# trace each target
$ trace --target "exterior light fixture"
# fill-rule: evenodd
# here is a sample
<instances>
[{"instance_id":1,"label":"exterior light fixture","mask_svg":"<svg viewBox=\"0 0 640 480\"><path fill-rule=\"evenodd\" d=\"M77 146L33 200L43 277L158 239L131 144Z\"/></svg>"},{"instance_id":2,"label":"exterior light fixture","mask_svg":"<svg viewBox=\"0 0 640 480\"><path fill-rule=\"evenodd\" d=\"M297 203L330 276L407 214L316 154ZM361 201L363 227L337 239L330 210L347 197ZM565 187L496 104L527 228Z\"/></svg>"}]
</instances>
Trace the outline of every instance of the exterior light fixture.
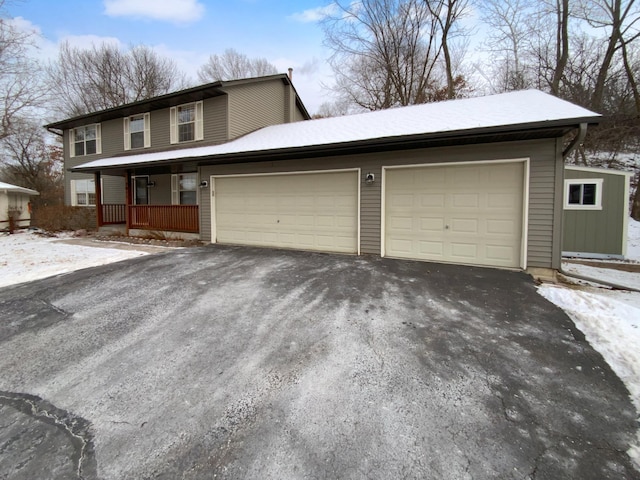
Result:
<instances>
[{"instance_id":1,"label":"exterior light fixture","mask_svg":"<svg viewBox=\"0 0 640 480\"><path fill-rule=\"evenodd\" d=\"M201 188L205 188L208 187L208 182L206 180L202 180L199 185Z\"/></svg>"},{"instance_id":2,"label":"exterior light fixture","mask_svg":"<svg viewBox=\"0 0 640 480\"><path fill-rule=\"evenodd\" d=\"M372 173L370 172L365 175L365 182L368 186L369 185L373 184L375 180L375 175Z\"/></svg>"}]
</instances>

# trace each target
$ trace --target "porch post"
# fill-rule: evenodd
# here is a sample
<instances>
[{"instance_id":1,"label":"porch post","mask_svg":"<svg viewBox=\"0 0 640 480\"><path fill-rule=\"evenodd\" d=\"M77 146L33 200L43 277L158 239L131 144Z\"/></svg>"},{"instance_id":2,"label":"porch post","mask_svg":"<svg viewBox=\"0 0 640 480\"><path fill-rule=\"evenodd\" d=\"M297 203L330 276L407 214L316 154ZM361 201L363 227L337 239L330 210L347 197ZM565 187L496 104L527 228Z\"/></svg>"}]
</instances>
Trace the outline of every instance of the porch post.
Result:
<instances>
[{"instance_id":1,"label":"porch post","mask_svg":"<svg viewBox=\"0 0 640 480\"><path fill-rule=\"evenodd\" d=\"M101 196L102 192L101 183L101 174L99 171L94 174L95 188L96 215L97 219L97 223L98 231L103 224L103 217L102 200Z\"/></svg>"},{"instance_id":2,"label":"porch post","mask_svg":"<svg viewBox=\"0 0 640 480\"><path fill-rule=\"evenodd\" d=\"M126 228L125 232L126 236L129 236L130 221L129 214L130 216L129 207L131 204L131 173L128 169L126 173L125 190L125 214Z\"/></svg>"}]
</instances>

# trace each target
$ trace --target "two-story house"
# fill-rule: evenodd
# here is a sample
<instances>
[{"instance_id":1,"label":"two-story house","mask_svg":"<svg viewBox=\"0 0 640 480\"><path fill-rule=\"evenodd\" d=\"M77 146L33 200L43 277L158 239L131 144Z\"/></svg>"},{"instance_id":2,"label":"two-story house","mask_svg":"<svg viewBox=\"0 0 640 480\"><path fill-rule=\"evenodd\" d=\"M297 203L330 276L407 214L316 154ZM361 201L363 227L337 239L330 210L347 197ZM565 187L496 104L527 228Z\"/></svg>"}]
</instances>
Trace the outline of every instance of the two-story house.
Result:
<instances>
[{"instance_id":1,"label":"two-story house","mask_svg":"<svg viewBox=\"0 0 640 480\"><path fill-rule=\"evenodd\" d=\"M589 124L599 122L599 115L539 91L532 90L406 107L334 118L305 121L309 117L286 74L267 77L212 84L48 125L64 134L69 203L97 205L99 226L120 221L131 235L146 230L189 233L206 242L360 254L549 272L560 267L562 246L563 171L564 159L583 137Z\"/></svg>"},{"instance_id":2,"label":"two-story house","mask_svg":"<svg viewBox=\"0 0 640 480\"><path fill-rule=\"evenodd\" d=\"M307 120L311 118L286 74L244 80L220 81L49 124L45 127L63 135L65 174L65 203L69 205L98 207L97 212L98 227L120 225L132 235L152 230L185 237L199 234L199 208L202 182L195 162L184 162L152 168L108 169L104 174L82 173L71 171L74 167L104 158L136 156L145 153L178 150L224 143L265 126Z\"/></svg>"}]
</instances>

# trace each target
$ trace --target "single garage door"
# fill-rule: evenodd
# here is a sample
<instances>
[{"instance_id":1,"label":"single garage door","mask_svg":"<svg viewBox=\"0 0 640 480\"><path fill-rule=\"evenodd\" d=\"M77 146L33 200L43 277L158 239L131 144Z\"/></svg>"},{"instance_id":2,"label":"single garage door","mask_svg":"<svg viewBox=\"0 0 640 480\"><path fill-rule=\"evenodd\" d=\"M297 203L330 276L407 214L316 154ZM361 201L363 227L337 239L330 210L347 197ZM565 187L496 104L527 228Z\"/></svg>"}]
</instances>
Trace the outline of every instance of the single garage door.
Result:
<instances>
[{"instance_id":1,"label":"single garage door","mask_svg":"<svg viewBox=\"0 0 640 480\"><path fill-rule=\"evenodd\" d=\"M501 267L521 267L523 228L523 204L524 162L471 165L412 167L385 170L385 255L393 257Z\"/></svg>"},{"instance_id":2,"label":"single garage door","mask_svg":"<svg viewBox=\"0 0 640 480\"><path fill-rule=\"evenodd\" d=\"M334 172L212 177L212 185L214 190L213 227L213 239L218 243L223 243L348 253L358 253L358 205L359 171Z\"/></svg>"}]
</instances>

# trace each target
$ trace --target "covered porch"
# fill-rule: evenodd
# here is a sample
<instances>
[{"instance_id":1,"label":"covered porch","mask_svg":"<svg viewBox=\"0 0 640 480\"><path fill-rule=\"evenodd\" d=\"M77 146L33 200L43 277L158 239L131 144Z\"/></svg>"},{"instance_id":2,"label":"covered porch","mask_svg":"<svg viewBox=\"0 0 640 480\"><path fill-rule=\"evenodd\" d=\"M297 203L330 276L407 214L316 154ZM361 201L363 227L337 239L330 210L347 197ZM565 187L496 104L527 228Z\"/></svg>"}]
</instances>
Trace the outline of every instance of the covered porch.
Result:
<instances>
[{"instance_id":1,"label":"covered porch","mask_svg":"<svg viewBox=\"0 0 640 480\"><path fill-rule=\"evenodd\" d=\"M160 232L173 237L172 233L187 234L191 237L200 233L199 212L199 198L197 173L193 172L178 174L163 173L126 171L122 176L124 180L124 198L122 203L114 202L117 196L113 194L113 188L109 192L108 202L102 201L107 195L106 187L102 182L103 172L94 172L96 186L102 185L102 188L96 188L95 199L98 230L115 230L131 236L142 235L146 232Z\"/></svg>"}]
</instances>

